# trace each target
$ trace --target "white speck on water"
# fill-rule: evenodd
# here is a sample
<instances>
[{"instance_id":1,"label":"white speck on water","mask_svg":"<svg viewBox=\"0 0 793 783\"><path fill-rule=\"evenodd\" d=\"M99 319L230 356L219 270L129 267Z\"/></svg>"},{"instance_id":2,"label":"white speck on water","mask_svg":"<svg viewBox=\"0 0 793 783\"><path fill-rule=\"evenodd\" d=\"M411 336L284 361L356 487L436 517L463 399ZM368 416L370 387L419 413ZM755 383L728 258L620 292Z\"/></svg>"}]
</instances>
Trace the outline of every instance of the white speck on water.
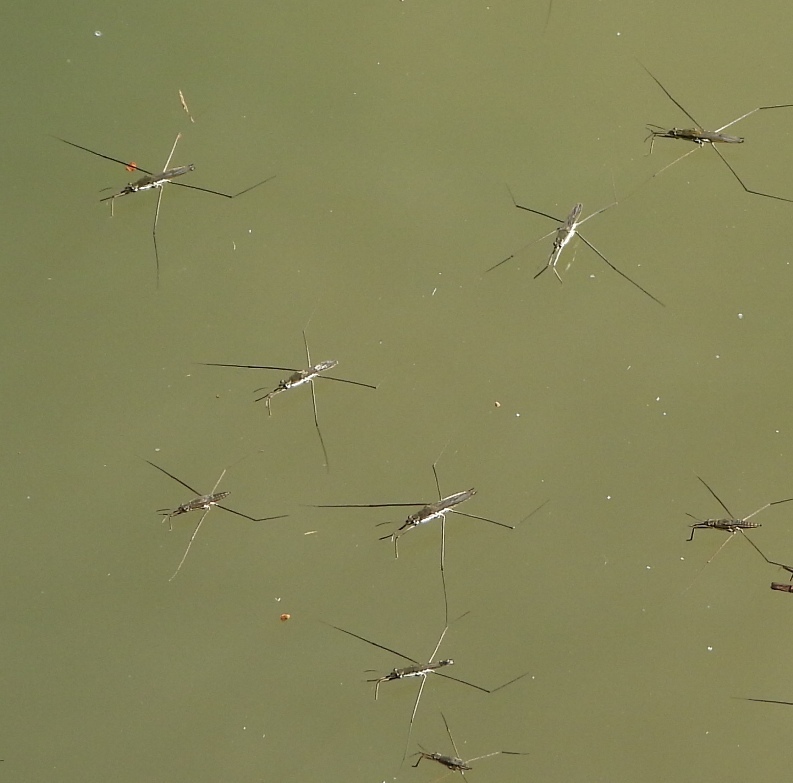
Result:
<instances>
[{"instance_id":1,"label":"white speck on water","mask_svg":"<svg viewBox=\"0 0 793 783\"><path fill-rule=\"evenodd\" d=\"M646 570L651 570L652 566L648 565L645 566Z\"/></svg>"},{"instance_id":2,"label":"white speck on water","mask_svg":"<svg viewBox=\"0 0 793 783\"><path fill-rule=\"evenodd\" d=\"M738 319L741 320L742 320L744 316L743 313L738 313Z\"/></svg>"},{"instance_id":3,"label":"white speck on water","mask_svg":"<svg viewBox=\"0 0 793 783\"><path fill-rule=\"evenodd\" d=\"M708 652L712 652L713 651L713 647L712 646L708 646L707 649Z\"/></svg>"},{"instance_id":4,"label":"white speck on water","mask_svg":"<svg viewBox=\"0 0 793 783\"><path fill-rule=\"evenodd\" d=\"M432 296L434 296L438 289L435 287L432 292L431 295Z\"/></svg>"},{"instance_id":5,"label":"white speck on water","mask_svg":"<svg viewBox=\"0 0 793 783\"><path fill-rule=\"evenodd\" d=\"M608 495L606 497L607 500L611 500L612 498L612 496Z\"/></svg>"},{"instance_id":6,"label":"white speck on water","mask_svg":"<svg viewBox=\"0 0 793 783\"><path fill-rule=\"evenodd\" d=\"M101 30L98 30L94 31L94 36L97 37L102 37L103 35L103 34Z\"/></svg>"},{"instance_id":7,"label":"white speck on water","mask_svg":"<svg viewBox=\"0 0 793 783\"><path fill-rule=\"evenodd\" d=\"M719 354L716 354L715 357L716 359L720 359L721 358Z\"/></svg>"},{"instance_id":8,"label":"white speck on water","mask_svg":"<svg viewBox=\"0 0 793 783\"><path fill-rule=\"evenodd\" d=\"M521 415L520 413L516 413L515 415L516 417L520 417Z\"/></svg>"}]
</instances>

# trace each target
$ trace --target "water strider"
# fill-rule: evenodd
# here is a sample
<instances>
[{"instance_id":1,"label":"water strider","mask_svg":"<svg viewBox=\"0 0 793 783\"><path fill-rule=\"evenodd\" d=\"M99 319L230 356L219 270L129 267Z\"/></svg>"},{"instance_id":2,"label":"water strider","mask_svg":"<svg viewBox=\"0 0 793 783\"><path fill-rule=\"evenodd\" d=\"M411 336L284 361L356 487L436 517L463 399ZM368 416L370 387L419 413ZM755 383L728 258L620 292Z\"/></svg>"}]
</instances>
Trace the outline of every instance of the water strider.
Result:
<instances>
[{"instance_id":1,"label":"water strider","mask_svg":"<svg viewBox=\"0 0 793 783\"><path fill-rule=\"evenodd\" d=\"M470 765L472 762L498 755L530 755L526 752L506 751L494 751L490 753L464 760L460 757L460 753L457 747L444 714L441 711L441 716L456 756L451 756L435 752L430 753L423 749L419 753L413 754L419 757L413 767L418 767L421 761L425 759L434 761L446 767L452 771L460 771L464 778L465 772L473 769Z\"/></svg>"},{"instance_id":2,"label":"water strider","mask_svg":"<svg viewBox=\"0 0 793 783\"><path fill-rule=\"evenodd\" d=\"M639 290L661 306L666 306L661 301L610 262L597 248L578 231L578 227L593 217L604 212L617 204L616 200L587 216L584 220L579 220L583 207L582 203L577 203L565 219L563 220L546 213L520 204L516 202L510 190L510 195L515 207L544 217L559 223L558 228L541 237L537 241L541 241L555 233L552 249L547 262L534 276L535 280L550 267L559 281L563 281L556 267L562 252L567 245L576 235L599 257L613 270ZM492 271L513 258L521 251L517 251L506 258L487 269L486 273Z\"/></svg>"},{"instance_id":3,"label":"water strider","mask_svg":"<svg viewBox=\"0 0 793 783\"><path fill-rule=\"evenodd\" d=\"M409 515L398 529L392 533L380 538L380 540L392 540L394 544L395 558L398 558L398 540L400 536L425 524L440 518L444 524L446 514L451 513L482 521L512 530L516 527L484 517L460 511L456 507L470 499L477 493L476 489L472 488L443 497L440 490L439 481L435 463L432 468L439 500L428 504L424 501L388 503L340 504L319 504L311 506L318 508L377 508L422 506L419 510ZM392 524L389 522L381 522L377 526ZM443 565L444 559L442 548L441 562Z\"/></svg>"},{"instance_id":4,"label":"water strider","mask_svg":"<svg viewBox=\"0 0 793 783\"><path fill-rule=\"evenodd\" d=\"M377 386L357 381L321 374L338 366L338 360L327 360L312 366L305 330L302 331L308 368L303 370L277 366L219 363L200 363L205 366L275 370L294 373L288 378L281 380L275 388L255 400L256 402L265 401L269 415L271 415L270 400L276 395L308 383L311 389L314 418L314 422L323 452L326 467L328 467L328 458L324 440L319 427L314 383L314 379L331 380L377 390ZM259 387L254 393L263 391L265 387Z\"/></svg>"},{"instance_id":5,"label":"water strider","mask_svg":"<svg viewBox=\"0 0 793 783\"><path fill-rule=\"evenodd\" d=\"M744 138L722 132L744 119L762 110L785 108L792 108L793 104L759 106L745 113L714 131L707 131L671 94L664 86L640 61L641 66L675 105L694 123L694 127L687 129L674 128L666 129L662 126L648 125L651 155L656 138L678 139L691 142L696 146L659 170L653 177L658 175L692 153L699 147L709 144L745 191L749 193L777 200L793 203L793 199L782 197L748 188L741 178L717 147L718 144L738 144L744 142Z\"/></svg>"},{"instance_id":6,"label":"water strider","mask_svg":"<svg viewBox=\"0 0 793 783\"><path fill-rule=\"evenodd\" d=\"M691 525L691 534L687 540L692 542L696 529L714 529L723 530L731 533L760 527L761 523L748 521L758 514L771 506L791 501L793 498L769 502L742 519L736 518L712 489L701 477L697 476L700 481L728 514L728 518L715 518L703 520L699 520L691 514L686 514L697 521Z\"/></svg>"},{"instance_id":7,"label":"water strider","mask_svg":"<svg viewBox=\"0 0 793 783\"><path fill-rule=\"evenodd\" d=\"M131 194L156 189L158 193L152 230L152 234L155 253L157 284L159 286L159 273L160 265L156 234L163 189L166 184L170 184L231 199L244 194L271 180L275 175L233 194L175 181L176 178L194 171L196 165L192 164L169 168L178 142L181 137L181 133L177 135L162 171L158 173L148 171L134 164L103 154L91 149L59 137L54 137L73 147L80 149L96 156L122 165L129 171L137 171L146 175L127 185L118 192L110 196L104 197L100 201L111 201L111 216L113 216L115 199Z\"/></svg>"},{"instance_id":8,"label":"water strider","mask_svg":"<svg viewBox=\"0 0 793 783\"><path fill-rule=\"evenodd\" d=\"M516 526L458 510L458 506L470 499L476 494L476 489L472 488L443 497L441 492L435 462L432 468L439 500L429 503L423 501L406 503L325 504L311 505L315 508L377 508L422 506L417 511L409 515L398 529L378 540L392 540L394 544L395 558L398 558L398 540L404 534L434 520L441 519L441 537L440 568L445 602L446 602L445 563L445 530L446 514L452 513L469 518L487 522L513 531ZM542 508L545 502L525 518L527 519ZM392 524L389 522L381 522L377 526Z\"/></svg>"},{"instance_id":9,"label":"water strider","mask_svg":"<svg viewBox=\"0 0 793 783\"><path fill-rule=\"evenodd\" d=\"M440 677L451 680L488 694L494 693L527 676L529 672L524 673L494 688L490 689L439 671L441 669L454 664L454 659L448 659L433 661L451 624L448 620L431 655L428 663L424 664L396 650L373 641L353 632L329 623L325 623L335 629L375 647L390 653L410 662L410 666L399 668L395 668L390 672L380 677L366 681L375 683L375 697L377 701L380 683L416 677L421 677L421 682L411 714L404 752L402 758L403 762L406 756L415 717L425 684L427 675L434 674ZM455 622L469 613L465 613L452 622Z\"/></svg>"},{"instance_id":10,"label":"water strider","mask_svg":"<svg viewBox=\"0 0 793 783\"><path fill-rule=\"evenodd\" d=\"M715 518L700 520L687 513L690 518L697 520L691 526L691 532L687 541L691 542L697 529L707 529L722 530L731 534L719 547L700 570L697 575L709 565L732 538L734 534L741 532L743 536L762 557L767 560L762 552L746 534L745 530L761 527L761 523L749 521L755 516L771 506L783 503L790 502L793 498L786 499L767 503L742 519L736 518L714 491L701 477L697 476L698 479L718 502L727 514L728 518Z\"/></svg>"},{"instance_id":11,"label":"water strider","mask_svg":"<svg viewBox=\"0 0 793 783\"><path fill-rule=\"evenodd\" d=\"M197 497L180 505L173 509L158 509L156 513L160 513L169 524L169 530L172 530L171 518L197 510L204 511L189 541L183 556L176 570L168 581L172 581L178 574L202 525L205 518L213 506L253 522L260 522L284 518L289 515L281 515L264 518L256 518L222 505L221 501L230 495L229 491L217 492L217 487L228 469L224 469L214 486L211 493L203 495L180 479L163 468L146 459L147 463L195 494Z\"/></svg>"}]
</instances>

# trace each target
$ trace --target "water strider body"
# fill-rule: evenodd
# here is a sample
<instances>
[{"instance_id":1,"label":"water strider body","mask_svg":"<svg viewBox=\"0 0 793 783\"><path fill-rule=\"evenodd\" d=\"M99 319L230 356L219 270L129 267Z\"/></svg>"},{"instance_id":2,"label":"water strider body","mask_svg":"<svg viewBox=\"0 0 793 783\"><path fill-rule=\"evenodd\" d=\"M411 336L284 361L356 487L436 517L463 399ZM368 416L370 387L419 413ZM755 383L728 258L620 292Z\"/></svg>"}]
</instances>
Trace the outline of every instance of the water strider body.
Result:
<instances>
[{"instance_id":1,"label":"water strider body","mask_svg":"<svg viewBox=\"0 0 793 783\"><path fill-rule=\"evenodd\" d=\"M275 388L267 393L263 396L256 399L255 401L264 401L268 410L268 415L271 415L270 400L278 394L300 386L306 383L310 383L315 379L319 377L321 373L334 368L338 365L338 360L326 360L302 370L294 370L292 375L285 379L281 380ZM328 377L329 380L340 380L361 385L357 382ZM260 367L256 369L271 369L290 370L290 368L268 368ZM255 392L263 391L265 387L259 387Z\"/></svg>"},{"instance_id":2,"label":"water strider body","mask_svg":"<svg viewBox=\"0 0 793 783\"><path fill-rule=\"evenodd\" d=\"M787 583L781 583L773 582L770 586L772 590L788 592L789 593L793 593L793 584L789 582Z\"/></svg>"}]
</instances>

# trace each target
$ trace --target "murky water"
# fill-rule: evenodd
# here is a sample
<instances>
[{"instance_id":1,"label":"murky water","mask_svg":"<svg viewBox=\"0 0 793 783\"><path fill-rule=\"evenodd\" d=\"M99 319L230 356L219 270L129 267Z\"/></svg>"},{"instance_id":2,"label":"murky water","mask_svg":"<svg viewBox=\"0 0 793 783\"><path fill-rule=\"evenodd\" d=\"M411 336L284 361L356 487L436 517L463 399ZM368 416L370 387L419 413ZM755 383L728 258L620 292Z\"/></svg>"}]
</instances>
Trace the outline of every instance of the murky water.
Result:
<instances>
[{"instance_id":1,"label":"murky water","mask_svg":"<svg viewBox=\"0 0 793 783\"><path fill-rule=\"evenodd\" d=\"M724 514L695 476L702 476L737 517L792 494L789 356L791 267L786 238L793 204L747 195L711 149L699 149L650 182L652 175L690 147L661 138L648 158L645 123L686 128L690 123L640 67L637 58L710 130L759 105L792 102L786 5L755 8L749 24L742 4L687 6L554 2L546 30L546 3L372 0L368 3L39 5L9 11L2 35L5 67L3 289L4 346L3 705L0 776L21 781L437 780L444 770L431 762L399 767L418 682L383 683L376 703L369 680L408 662L332 629L330 622L424 663L444 627L437 522L400 539L400 559L384 540L411 509L312 509L309 504L434 501L433 461L443 494L478 489L462 511L519 526L513 531L454 515L446 525L446 580L452 623L438 654L456 660L451 674L489 689L528 670L528 676L492 696L430 675L407 749L452 753L441 710L465 759L504 749L531 753L475 761L471 779L567 781L768 780L786 770L792 709L734 698L790 699L790 596L767 587L786 578L737 537L703 570L727 534L703 529L687 544L691 521ZM750 188L791 197L790 109L753 114L733 129L748 141L721 150ZM156 194L119 198L112 221L102 199L134 177L121 167L60 143L54 135L157 172L181 131L173 165L197 164L185 182L231 194L274 173L274 180L235 200L166 186L159 216L160 285L157 289L151 232ZM317 412L330 463L326 471L306 386L273 398L271 417L252 390L273 388L287 372L202 367L202 361L304 367L303 329L314 361L338 359L335 375L377 385L377 391L324 380L316 382ZM212 510L177 578L170 582L199 516L176 516L172 533L154 511L190 500L189 492L145 463L152 460L200 492L209 492L223 469L224 504L254 518L290 514L262 524ZM533 278L551 252L553 221L512 207L516 202L562 219L581 201L584 216L619 200L580 231L610 262L667 305L662 308L608 268L582 240L572 240L553 273ZM752 539L775 559L793 561L787 535L793 510L783 505L764 510ZM180 106L180 89L196 122Z\"/></svg>"}]
</instances>

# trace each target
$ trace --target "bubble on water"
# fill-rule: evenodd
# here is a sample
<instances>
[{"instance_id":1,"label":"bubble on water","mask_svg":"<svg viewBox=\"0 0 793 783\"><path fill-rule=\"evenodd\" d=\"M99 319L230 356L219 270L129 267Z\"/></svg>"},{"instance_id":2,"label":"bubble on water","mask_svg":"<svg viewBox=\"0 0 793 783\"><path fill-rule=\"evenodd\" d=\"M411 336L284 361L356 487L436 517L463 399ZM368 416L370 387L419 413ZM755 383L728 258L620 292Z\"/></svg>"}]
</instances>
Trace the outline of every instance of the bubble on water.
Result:
<instances>
[{"instance_id":1,"label":"bubble on water","mask_svg":"<svg viewBox=\"0 0 793 783\"><path fill-rule=\"evenodd\" d=\"M94 31L94 36L97 37L102 37L103 35L103 34L101 30L98 30Z\"/></svg>"}]
</instances>

